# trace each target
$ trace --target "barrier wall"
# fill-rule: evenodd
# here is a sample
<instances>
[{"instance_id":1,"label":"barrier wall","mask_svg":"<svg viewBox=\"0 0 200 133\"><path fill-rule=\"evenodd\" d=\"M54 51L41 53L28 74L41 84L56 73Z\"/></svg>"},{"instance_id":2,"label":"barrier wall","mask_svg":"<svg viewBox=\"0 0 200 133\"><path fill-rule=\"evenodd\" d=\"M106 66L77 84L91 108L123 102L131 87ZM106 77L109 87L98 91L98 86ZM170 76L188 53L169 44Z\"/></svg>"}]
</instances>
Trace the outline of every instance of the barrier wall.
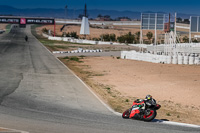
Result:
<instances>
[{"instance_id":1,"label":"barrier wall","mask_svg":"<svg viewBox=\"0 0 200 133\"><path fill-rule=\"evenodd\" d=\"M50 40L64 41L69 42L76 43L80 43L91 44L98 45L96 44L101 45L127 45L123 43L112 42L96 41L91 40L75 39L71 37L56 37L50 36L46 34L42 33L42 35ZM146 48L147 48L147 45L145 44L128 44L131 46Z\"/></svg>"},{"instance_id":2,"label":"barrier wall","mask_svg":"<svg viewBox=\"0 0 200 133\"><path fill-rule=\"evenodd\" d=\"M174 50L178 53L196 53L200 54L200 43L182 43L178 44L174 44L168 45L170 44L164 45L166 44L155 45L157 46L151 45L147 45L146 48L147 46L147 51L156 51L154 50L161 52L172 52Z\"/></svg>"},{"instance_id":3,"label":"barrier wall","mask_svg":"<svg viewBox=\"0 0 200 133\"><path fill-rule=\"evenodd\" d=\"M124 59L128 59L142 61L150 62L155 63L172 64L177 64L194 65L192 64L199 65L200 63L200 58L197 54L195 58L194 55L186 56L180 55L176 56L178 55L171 56L161 55L157 55L149 53L141 53L134 51L121 51L121 58Z\"/></svg>"},{"instance_id":4,"label":"barrier wall","mask_svg":"<svg viewBox=\"0 0 200 133\"><path fill-rule=\"evenodd\" d=\"M103 45L126 45L124 44L110 42L96 41L90 40L76 39L68 37L55 37L49 36L45 34L43 34L43 36L48 38L50 40L64 41L68 42L77 43L92 44L97 45L97 44L101 45L105 44Z\"/></svg>"}]
</instances>

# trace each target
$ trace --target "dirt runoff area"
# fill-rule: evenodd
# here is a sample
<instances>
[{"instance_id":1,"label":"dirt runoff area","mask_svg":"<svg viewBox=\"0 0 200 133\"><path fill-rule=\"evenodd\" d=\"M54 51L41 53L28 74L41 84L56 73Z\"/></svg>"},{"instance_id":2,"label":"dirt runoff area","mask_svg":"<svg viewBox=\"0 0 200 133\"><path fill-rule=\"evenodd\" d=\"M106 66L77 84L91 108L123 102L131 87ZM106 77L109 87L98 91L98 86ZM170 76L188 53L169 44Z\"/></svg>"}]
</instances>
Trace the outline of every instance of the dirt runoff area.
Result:
<instances>
[{"instance_id":1,"label":"dirt runoff area","mask_svg":"<svg viewBox=\"0 0 200 133\"><path fill-rule=\"evenodd\" d=\"M114 57L79 57L79 60L73 61L75 59L64 58L60 59L71 69L85 82L108 104L114 109L119 112L122 112L127 109L131 107L133 101L137 98L145 98L146 94L151 94L157 101L157 103L161 104L162 108L156 112L158 112L157 119L161 119L185 123L196 124L200 125L200 70L200 66L173 65L161 64L157 64L145 62L130 60L124 60Z\"/></svg>"}]
</instances>

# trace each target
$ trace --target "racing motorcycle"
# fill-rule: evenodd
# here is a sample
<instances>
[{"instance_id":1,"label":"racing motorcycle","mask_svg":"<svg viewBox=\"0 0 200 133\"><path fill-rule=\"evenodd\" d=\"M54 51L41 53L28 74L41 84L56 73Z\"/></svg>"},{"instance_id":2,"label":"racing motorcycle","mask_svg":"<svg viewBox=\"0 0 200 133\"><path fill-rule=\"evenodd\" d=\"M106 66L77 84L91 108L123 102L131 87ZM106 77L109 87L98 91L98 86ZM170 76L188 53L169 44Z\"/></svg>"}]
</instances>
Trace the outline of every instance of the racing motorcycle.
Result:
<instances>
[{"instance_id":1,"label":"racing motorcycle","mask_svg":"<svg viewBox=\"0 0 200 133\"><path fill-rule=\"evenodd\" d=\"M158 104L154 105L152 105L147 102L144 100L143 100L138 99L134 101L132 106L131 108L126 110L122 115L122 118L127 119L131 118L139 120L147 121L147 122L151 121L155 118L157 114L156 110L157 110L162 106Z\"/></svg>"}]
</instances>

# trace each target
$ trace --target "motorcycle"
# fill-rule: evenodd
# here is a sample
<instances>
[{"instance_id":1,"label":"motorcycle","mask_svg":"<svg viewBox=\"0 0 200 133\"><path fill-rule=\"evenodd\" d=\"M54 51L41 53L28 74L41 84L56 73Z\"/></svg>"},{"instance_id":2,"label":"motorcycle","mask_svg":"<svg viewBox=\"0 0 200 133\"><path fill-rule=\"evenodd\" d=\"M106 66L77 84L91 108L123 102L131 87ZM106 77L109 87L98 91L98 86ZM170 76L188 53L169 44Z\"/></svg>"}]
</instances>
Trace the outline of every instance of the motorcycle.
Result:
<instances>
[{"instance_id":1,"label":"motorcycle","mask_svg":"<svg viewBox=\"0 0 200 133\"><path fill-rule=\"evenodd\" d=\"M147 102L144 100L143 100L138 99L134 101L132 107L129 109L128 109L122 114L122 118L127 119L133 118L133 119L145 121L149 122L153 120L156 116L157 114L156 110L160 109L161 105L157 104L156 105L152 105Z\"/></svg>"}]
</instances>

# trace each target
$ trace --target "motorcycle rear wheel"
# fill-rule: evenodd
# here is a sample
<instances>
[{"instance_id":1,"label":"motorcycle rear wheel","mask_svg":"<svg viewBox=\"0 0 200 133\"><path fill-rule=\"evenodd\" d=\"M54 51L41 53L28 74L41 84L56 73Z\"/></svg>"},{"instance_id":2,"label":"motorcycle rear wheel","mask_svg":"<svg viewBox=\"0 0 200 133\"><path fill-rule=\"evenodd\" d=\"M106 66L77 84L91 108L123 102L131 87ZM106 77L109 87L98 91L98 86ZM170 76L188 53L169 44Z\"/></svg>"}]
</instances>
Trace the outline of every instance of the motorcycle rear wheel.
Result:
<instances>
[{"instance_id":1,"label":"motorcycle rear wheel","mask_svg":"<svg viewBox=\"0 0 200 133\"><path fill-rule=\"evenodd\" d=\"M157 114L156 110L149 110L151 111L147 114L149 115L145 115L144 113L143 120L148 122L153 120L156 116Z\"/></svg>"}]
</instances>

